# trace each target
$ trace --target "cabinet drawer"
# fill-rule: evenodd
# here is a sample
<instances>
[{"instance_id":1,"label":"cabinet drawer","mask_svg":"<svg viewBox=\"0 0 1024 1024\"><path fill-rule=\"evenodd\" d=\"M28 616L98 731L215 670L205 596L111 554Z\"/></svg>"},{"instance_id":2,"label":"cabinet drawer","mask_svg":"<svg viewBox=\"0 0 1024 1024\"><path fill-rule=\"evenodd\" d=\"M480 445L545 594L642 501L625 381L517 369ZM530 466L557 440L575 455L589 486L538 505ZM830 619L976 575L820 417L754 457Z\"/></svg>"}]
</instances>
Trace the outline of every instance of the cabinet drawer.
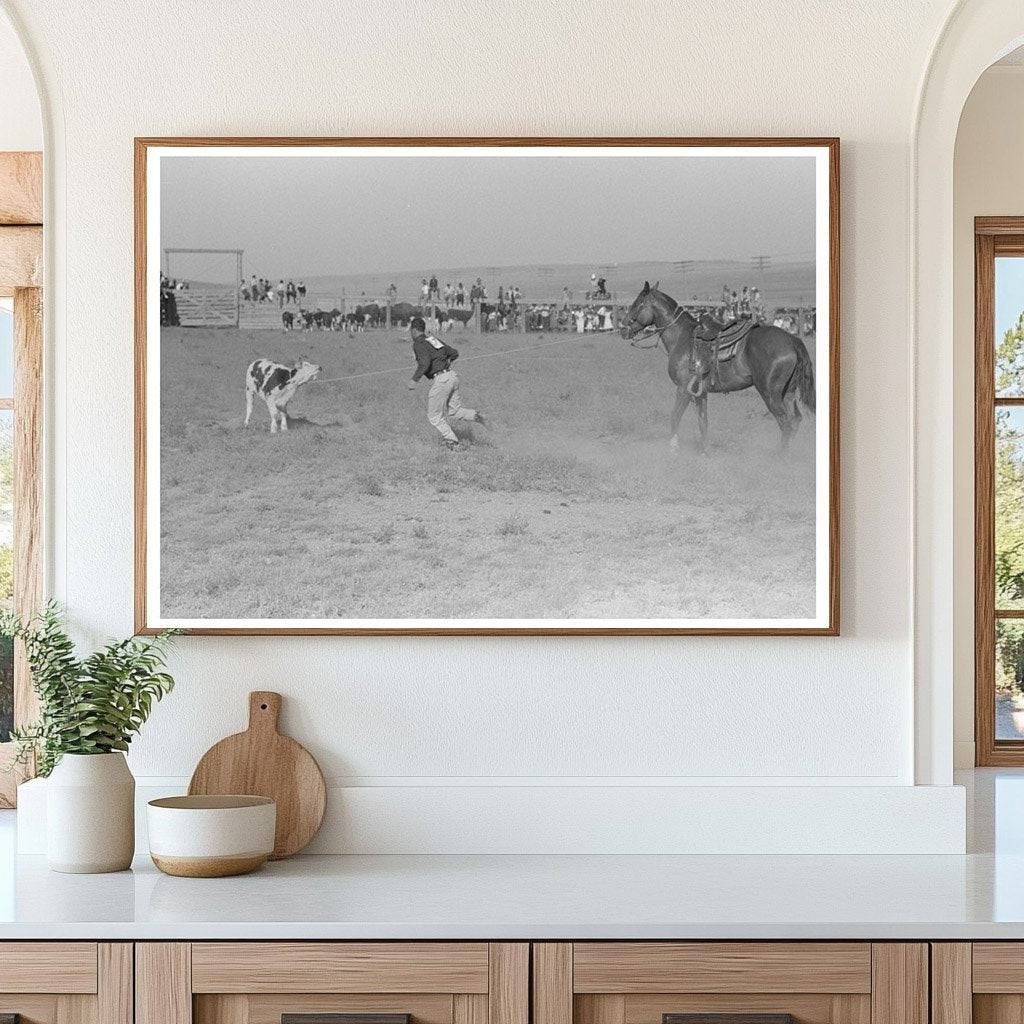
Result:
<instances>
[{"instance_id":1,"label":"cabinet drawer","mask_svg":"<svg viewBox=\"0 0 1024 1024\"><path fill-rule=\"evenodd\" d=\"M536 943L533 948L533 996L534 1024L808 1024L928 1024L928 949L923 943L753 942L590 942L582 943Z\"/></svg>"},{"instance_id":2,"label":"cabinet drawer","mask_svg":"<svg viewBox=\"0 0 1024 1024\"><path fill-rule=\"evenodd\" d=\"M0 942L0 993L48 993L93 994L97 992L98 970L98 948L96 943L82 942Z\"/></svg>"},{"instance_id":3,"label":"cabinet drawer","mask_svg":"<svg viewBox=\"0 0 1024 1024\"><path fill-rule=\"evenodd\" d=\"M129 943L51 942L0 942L0 1018L15 1016L24 1024L132 1024L133 976L133 949Z\"/></svg>"},{"instance_id":4,"label":"cabinet drawer","mask_svg":"<svg viewBox=\"0 0 1024 1024\"><path fill-rule=\"evenodd\" d=\"M194 993L486 993L488 989L489 952L487 943L197 943L192 945L192 988Z\"/></svg>"},{"instance_id":5,"label":"cabinet drawer","mask_svg":"<svg viewBox=\"0 0 1024 1024\"><path fill-rule=\"evenodd\" d=\"M972 966L973 992L978 993L1001 994L1024 994L1024 943L1008 942L973 943Z\"/></svg>"},{"instance_id":6,"label":"cabinet drawer","mask_svg":"<svg viewBox=\"0 0 1024 1024\"><path fill-rule=\"evenodd\" d=\"M282 1017L308 1017L310 1024L329 1015L364 1015L362 1024L370 1024L365 1015L407 1015L410 1024L529 1024L529 946L525 943L447 942L204 942L200 943L139 943L136 948L136 1024L282 1024Z\"/></svg>"},{"instance_id":7,"label":"cabinet drawer","mask_svg":"<svg viewBox=\"0 0 1024 1024\"><path fill-rule=\"evenodd\" d=\"M864 943L579 943L574 946L573 980L575 993L775 993L792 992L815 993L871 993L871 944Z\"/></svg>"}]
</instances>

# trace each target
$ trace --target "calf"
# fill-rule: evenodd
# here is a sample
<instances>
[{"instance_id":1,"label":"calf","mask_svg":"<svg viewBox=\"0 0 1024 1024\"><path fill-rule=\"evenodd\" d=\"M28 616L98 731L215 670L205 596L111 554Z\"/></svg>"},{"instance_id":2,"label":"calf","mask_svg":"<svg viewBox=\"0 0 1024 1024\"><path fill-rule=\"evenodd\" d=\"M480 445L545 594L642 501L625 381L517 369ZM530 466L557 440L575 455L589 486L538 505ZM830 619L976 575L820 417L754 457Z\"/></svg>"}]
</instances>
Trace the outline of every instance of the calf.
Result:
<instances>
[{"instance_id":1,"label":"calf","mask_svg":"<svg viewBox=\"0 0 1024 1024\"><path fill-rule=\"evenodd\" d=\"M284 311L282 314L282 321L284 330L288 331L292 330L294 323L294 314L289 311Z\"/></svg>"},{"instance_id":2,"label":"calf","mask_svg":"<svg viewBox=\"0 0 1024 1024\"><path fill-rule=\"evenodd\" d=\"M304 360L293 367L284 366L265 359L258 359L250 364L246 373L246 407L245 426L250 422L254 396L258 394L266 402L270 416L270 432L284 431L288 429L286 406L301 385L315 379L321 373L321 367Z\"/></svg>"}]
</instances>

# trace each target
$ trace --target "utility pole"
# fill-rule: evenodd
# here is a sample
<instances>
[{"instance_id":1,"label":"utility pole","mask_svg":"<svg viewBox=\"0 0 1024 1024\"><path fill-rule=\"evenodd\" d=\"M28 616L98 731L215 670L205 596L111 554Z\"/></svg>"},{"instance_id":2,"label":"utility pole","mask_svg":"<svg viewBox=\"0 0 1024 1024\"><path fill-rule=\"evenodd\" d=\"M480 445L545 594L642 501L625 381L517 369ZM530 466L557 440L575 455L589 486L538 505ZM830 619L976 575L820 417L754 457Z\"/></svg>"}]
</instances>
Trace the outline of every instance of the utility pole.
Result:
<instances>
[{"instance_id":1,"label":"utility pole","mask_svg":"<svg viewBox=\"0 0 1024 1024\"><path fill-rule=\"evenodd\" d=\"M751 257L754 268L759 273L762 299L765 293L765 271L770 266L771 260L771 256L762 254Z\"/></svg>"},{"instance_id":2,"label":"utility pole","mask_svg":"<svg viewBox=\"0 0 1024 1024\"><path fill-rule=\"evenodd\" d=\"M697 261L693 260L682 260L673 262L673 266L679 270L682 281L683 298L684 302L688 297L686 294L687 290L687 278L690 270L696 266Z\"/></svg>"}]
</instances>

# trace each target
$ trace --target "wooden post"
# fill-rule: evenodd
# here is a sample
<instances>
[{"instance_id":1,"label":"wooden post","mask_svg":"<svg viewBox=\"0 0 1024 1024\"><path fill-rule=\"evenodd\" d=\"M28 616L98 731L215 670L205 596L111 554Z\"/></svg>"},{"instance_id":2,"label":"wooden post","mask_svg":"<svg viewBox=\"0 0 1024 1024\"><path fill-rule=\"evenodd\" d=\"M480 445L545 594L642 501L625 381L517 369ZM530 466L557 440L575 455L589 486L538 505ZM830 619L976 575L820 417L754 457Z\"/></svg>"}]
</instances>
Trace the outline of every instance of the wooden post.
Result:
<instances>
[{"instance_id":1,"label":"wooden post","mask_svg":"<svg viewBox=\"0 0 1024 1024\"><path fill-rule=\"evenodd\" d=\"M235 327L240 327L241 319L241 294L244 283L242 275L243 273L242 250L236 251L236 271L235 294Z\"/></svg>"},{"instance_id":2,"label":"wooden post","mask_svg":"<svg viewBox=\"0 0 1024 1024\"><path fill-rule=\"evenodd\" d=\"M532 945L533 961L533 1019L536 1024L573 1024L573 943L536 943Z\"/></svg>"},{"instance_id":3,"label":"wooden post","mask_svg":"<svg viewBox=\"0 0 1024 1024\"><path fill-rule=\"evenodd\" d=\"M482 302L477 298L473 303L473 320L476 325L478 333L483 333L482 310Z\"/></svg>"},{"instance_id":4,"label":"wooden post","mask_svg":"<svg viewBox=\"0 0 1024 1024\"><path fill-rule=\"evenodd\" d=\"M871 1024L929 1024L929 965L928 946L923 943L874 943L872 947L872 983Z\"/></svg>"},{"instance_id":5,"label":"wooden post","mask_svg":"<svg viewBox=\"0 0 1024 1024\"><path fill-rule=\"evenodd\" d=\"M524 942L489 943L489 957L488 1012L489 1024L527 1024L530 1016L529 996L530 982L529 978L530 946Z\"/></svg>"},{"instance_id":6,"label":"wooden post","mask_svg":"<svg viewBox=\"0 0 1024 1024\"><path fill-rule=\"evenodd\" d=\"M931 943L931 1021L935 1024L972 1024L972 946L969 942L956 943Z\"/></svg>"},{"instance_id":7,"label":"wooden post","mask_svg":"<svg viewBox=\"0 0 1024 1024\"><path fill-rule=\"evenodd\" d=\"M97 948L97 1009L95 1018L98 1024L132 1024L134 1017L134 950L133 943L100 943ZM68 1018L81 1020L82 1016L72 1015Z\"/></svg>"},{"instance_id":8,"label":"wooden post","mask_svg":"<svg viewBox=\"0 0 1024 1024\"><path fill-rule=\"evenodd\" d=\"M191 945L186 943L168 943L144 942L136 945L135 960L135 1021L139 1024L192 1024Z\"/></svg>"},{"instance_id":9,"label":"wooden post","mask_svg":"<svg viewBox=\"0 0 1024 1024\"><path fill-rule=\"evenodd\" d=\"M390 330L392 326L392 298L389 292L386 298L386 318L385 325L386 329Z\"/></svg>"}]
</instances>

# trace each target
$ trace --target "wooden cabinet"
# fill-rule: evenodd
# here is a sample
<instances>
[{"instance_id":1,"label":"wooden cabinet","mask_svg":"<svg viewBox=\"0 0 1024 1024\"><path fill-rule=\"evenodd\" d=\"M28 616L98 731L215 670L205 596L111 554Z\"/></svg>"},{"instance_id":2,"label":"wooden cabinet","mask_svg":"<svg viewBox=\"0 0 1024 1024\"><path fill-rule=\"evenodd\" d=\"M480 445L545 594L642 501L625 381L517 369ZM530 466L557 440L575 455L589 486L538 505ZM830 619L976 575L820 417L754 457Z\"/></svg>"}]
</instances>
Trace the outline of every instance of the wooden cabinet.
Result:
<instances>
[{"instance_id":1,"label":"wooden cabinet","mask_svg":"<svg viewBox=\"0 0 1024 1024\"><path fill-rule=\"evenodd\" d=\"M670 1024L668 1014L735 1014L734 1024L779 1024L785 1018L762 1016L791 1014L795 1024L928 1024L928 947L922 943L821 943L610 942L604 943L538 943L533 946L533 1024Z\"/></svg>"},{"instance_id":2,"label":"wooden cabinet","mask_svg":"<svg viewBox=\"0 0 1024 1024\"><path fill-rule=\"evenodd\" d=\"M1024 942L978 942L974 943L933 943L931 947L932 957L932 1024L1016 1024L1024 1019Z\"/></svg>"},{"instance_id":3,"label":"wooden cabinet","mask_svg":"<svg viewBox=\"0 0 1024 1024\"><path fill-rule=\"evenodd\" d=\"M880 943L858 942L352 942L159 942L121 943L59 942L0 942L0 1016L18 1014L22 1024L1020 1024L1024 1017L1024 943ZM710 1022L672 1015L733 1015Z\"/></svg>"},{"instance_id":4,"label":"wooden cabinet","mask_svg":"<svg viewBox=\"0 0 1024 1024\"><path fill-rule=\"evenodd\" d=\"M23 1024L132 1024L133 946L128 943L61 942L0 942L0 1017L12 1016Z\"/></svg>"},{"instance_id":5,"label":"wooden cabinet","mask_svg":"<svg viewBox=\"0 0 1024 1024\"><path fill-rule=\"evenodd\" d=\"M311 1022L318 1016L328 1014L410 1015L411 1024L529 1024L529 947L527 943L441 942L324 943L310 942L262 943L211 942L207 943L139 943L136 948L136 1024L282 1024L282 1017L302 1015Z\"/></svg>"}]
</instances>

